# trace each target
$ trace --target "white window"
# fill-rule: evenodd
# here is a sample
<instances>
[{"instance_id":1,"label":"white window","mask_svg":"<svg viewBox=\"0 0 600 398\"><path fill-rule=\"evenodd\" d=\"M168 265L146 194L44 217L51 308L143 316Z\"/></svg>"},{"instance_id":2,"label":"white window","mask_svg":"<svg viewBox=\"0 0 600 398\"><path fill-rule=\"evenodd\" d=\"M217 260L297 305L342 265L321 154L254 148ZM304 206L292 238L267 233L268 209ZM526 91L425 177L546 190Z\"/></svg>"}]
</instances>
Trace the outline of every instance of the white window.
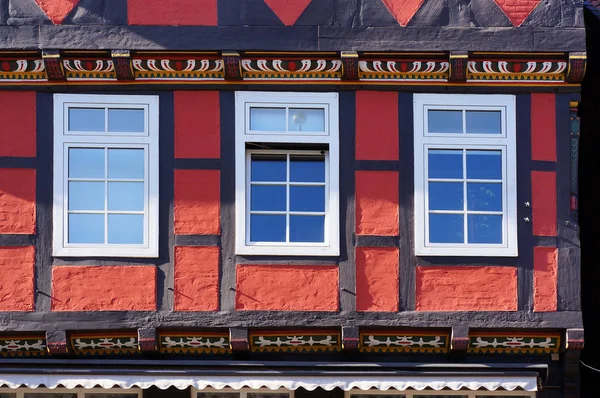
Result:
<instances>
[{"instance_id":1,"label":"white window","mask_svg":"<svg viewBox=\"0 0 600 398\"><path fill-rule=\"evenodd\" d=\"M294 391L284 389L272 390L267 388L255 389L243 389L239 390L227 389L228 388L217 390L212 388L208 388L200 390L192 388L191 398L294 398Z\"/></svg>"},{"instance_id":2,"label":"white window","mask_svg":"<svg viewBox=\"0 0 600 398\"><path fill-rule=\"evenodd\" d=\"M22 388L16 389L0 388L0 398L142 398L142 390L135 388L125 390L121 389L103 389L99 388L89 389L75 389L57 388L53 389L41 388L30 389Z\"/></svg>"},{"instance_id":3,"label":"white window","mask_svg":"<svg viewBox=\"0 0 600 398\"><path fill-rule=\"evenodd\" d=\"M306 255L339 255L339 192L338 96L334 93L292 93L236 92L236 254Z\"/></svg>"},{"instance_id":4,"label":"white window","mask_svg":"<svg viewBox=\"0 0 600 398\"><path fill-rule=\"evenodd\" d=\"M415 249L417 255L500 256L517 256L516 181L516 140L515 97L510 95L475 95L419 94L414 96L415 138L414 143L415 165Z\"/></svg>"},{"instance_id":5,"label":"white window","mask_svg":"<svg viewBox=\"0 0 600 398\"><path fill-rule=\"evenodd\" d=\"M54 99L54 221L53 252L55 256L99 256L158 257L158 100L157 96L99 95L75 95L55 94Z\"/></svg>"}]
</instances>

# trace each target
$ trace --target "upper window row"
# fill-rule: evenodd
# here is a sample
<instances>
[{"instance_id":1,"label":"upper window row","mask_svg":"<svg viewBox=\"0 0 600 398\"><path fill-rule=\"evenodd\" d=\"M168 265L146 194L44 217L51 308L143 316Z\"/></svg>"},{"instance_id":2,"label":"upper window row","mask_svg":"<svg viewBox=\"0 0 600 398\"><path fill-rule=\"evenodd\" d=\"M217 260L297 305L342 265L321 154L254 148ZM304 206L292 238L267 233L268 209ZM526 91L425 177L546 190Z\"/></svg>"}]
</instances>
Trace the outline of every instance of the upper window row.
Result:
<instances>
[{"instance_id":1,"label":"upper window row","mask_svg":"<svg viewBox=\"0 0 600 398\"><path fill-rule=\"evenodd\" d=\"M340 255L339 195L339 126L338 95L334 93L291 93L237 92L236 96L235 191L237 254L310 255ZM54 181L54 254L58 256L112 256L157 257L158 251L158 98L153 96L74 95L56 94L55 98ZM516 217L516 164L515 99L509 95L457 95L415 94L414 99L415 250L418 255L517 256Z\"/></svg>"}]
</instances>

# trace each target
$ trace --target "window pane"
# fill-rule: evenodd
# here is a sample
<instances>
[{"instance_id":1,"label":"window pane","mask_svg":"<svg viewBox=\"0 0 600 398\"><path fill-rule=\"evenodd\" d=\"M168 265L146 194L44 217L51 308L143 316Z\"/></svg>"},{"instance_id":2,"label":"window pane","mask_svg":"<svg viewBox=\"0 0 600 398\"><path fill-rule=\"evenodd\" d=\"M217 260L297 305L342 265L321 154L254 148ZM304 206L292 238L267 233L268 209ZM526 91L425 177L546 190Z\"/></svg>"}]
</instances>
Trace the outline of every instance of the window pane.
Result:
<instances>
[{"instance_id":1,"label":"window pane","mask_svg":"<svg viewBox=\"0 0 600 398\"><path fill-rule=\"evenodd\" d=\"M462 111L446 110L428 110L428 133L451 133L462 134L463 130L462 125Z\"/></svg>"},{"instance_id":2,"label":"window pane","mask_svg":"<svg viewBox=\"0 0 600 398\"><path fill-rule=\"evenodd\" d=\"M105 150L102 148L69 148L69 178L105 178Z\"/></svg>"},{"instance_id":3,"label":"window pane","mask_svg":"<svg viewBox=\"0 0 600 398\"><path fill-rule=\"evenodd\" d=\"M502 211L502 183L467 183L468 203L468 210L479 211Z\"/></svg>"},{"instance_id":4,"label":"window pane","mask_svg":"<svg viewBox=\"0 0 600 398\"><path fill-rule=\"evenodd\" d=\"M68 219L68 243L81 243L100 244L104 243L104 214L69 214Z\"/></svg>"},{"instance_id":5,"label":"window pane","mask_svg":"<svg viewBox=\"0 0 600 398\"><path fill-rule=\"evenodd\" d=\"M24 398L77 398L77 394L75 393L52 393L47 392L43 393L26 393L24 394Z\"/></svg>"},{"instance_id":6,"label":"window pane","mask_svg":"<svg viewBox=\"0 0 600 398\"><path fill-rule=\"evenodd\" d=\"M290 181L297 182L325 182L325 161L324 156L291 156L290 161Z\"/></svg>"},{"instance_id":7,"label":"window pane","mask_svg":"<svg viewBox=\"0 0 600 398\"><path fill-rule=\"evenodd\" d=\"M502 244L502 215L468 215L468 243L479 243Z\"/></svg>"},{"instance_id":8,"label":"window pane","mask_svg":"<svg viewBox=\"0 0 600 398\"><path fill-rule=\"evenodd\" d=\"M467 179L502 179L502 151L484 150L482 151L478 150L467 150Z\"/></svg>"},{"instance_id":9,"label":"window pane","mask_svg":"<svg viewBox=\"0 0 600 398\"><path fill-rule=\"evenodd\" d=\"M429 242L434 243L464 243L464 216L460 214L429 214Z\"/></svg>"},{"instance_id":10,"label":"window pane","mask_svg":"<svg viewBox=\"0 0 600 398\"><path fill-rule=\"evenodd\" d=\"M463 395L453 394L451 395L413 395L413 398L468 398L468 396L467 395Z\"/></svg>"},{"instance_id":11,"label":"window pane","mask_svg":"<svg viewBox=\"0 0 600 398\"><path fill-rule=\"evenodd\" d=\"M116 393L86 393L84 398L138 398L138 394Z\"/></svg>"},{"instance_id":12,"label":"window pane","mask_svg":"<svg viewBox=\"0 0 600 398\"><path fill-rule=\"evenodd\" d=\"M80 131L101 132L105 131L105 108L69 108L69 131Z\"/></svg>"},{"instance_id":13,"label":"window pane","mask_svg":"<svg viewBox=\"0 0 600 398\"><path fill-rule=\"evenodd\" d=\"M251 166L251 180L255 182L270 182L274 181L281 182L286 181L287 167L286 155L280 156L252 155Z\"/></svg>"},{"instance_id":14,"label":"window pane","mask_svg":"<svg viewBox=\"0 0 600 398\"><path fill-rule=\"evenodd\" d=\"M501 111L466 111L466 132L469 134L501 134Z\"/></svg>"},{"instance_id":15,"label":"window pane","mask_svg":"<svg viewBox=\"0 0 600 398\"><path fill-rule=\"evenodd\" d=\"M104 210L105 206L105 182L76 182L72 181L68 183L68 210Z\"/></svg>"},{"instance_id":16,"label":"window pane","mask_svg":"<svg viewBox=\"0 0 600 398\"><path fill-rule=\"evenodd\" d=\"M406 394L353 394L349 396L351 397L349 398L406 398Z\"/></svg>"},{"instance_id":17,"label":"window pane","mask_svg":"<svg viewBox=\"0 0 600 398\"><path fill-rule=\"evenodd\" d=\"M144 132L145 130L144 121L145 113L144 109L108 109L108 132Z\"/></svg>"},{"instance_id":18,"label":"window pane","mask_svg":"<svg viewBox=\"0 0 600 398\"><path fill-rule=\"evenodd\" d=\"M325 211L325 186L290 186L290 211L300 211L323 212Z\"/></svg>"},{"instance_id":19,"label":"window pane","mask_svg":"<svg viewBox=\"0 0 600 398\"><path fill-rule=\"evenodd\" d=\"M285 108L258 108L250 108L250 130L261 131L286 131L286 112Z\"/></svg>"},{"instance_id":20,"label":"window pane","mask_svg":"<svg viewBox=\"0 0 600 398\"><path fill-rule=\"evenodd\" d=\"M290 218L290 242L324 242L324 216L302 216L292 215Z\"/></svg>"},{"instance_id":21,"label":"window pane","mask_svg":"<svg viewBox=\"0 0 600 398\"><path fill-rule=\"evenodd\" d=\"M321 132L325 131L325 114L324 109L312 109L290 108L289 111L289 131L298 131Z\"/></svg>"},{"instance_id":22,"label":"window pane","mask_svg":"<svg viewBox=\"0 0 600 398\"><path fill-rule=\"evenodd\" d=\"M108 209L111 210L134 211L144 211L144 182L108 182Z\"/></svg>"},{"instance_id":23,"label":"window pane","mask_svg":"<svg viewBox=\"0 0 600 398\"><path fill-rule=\"evenodd\" d=\"M241 394L234 392L198 392L197 394L197 398L239 398Z\"/></svg>"},{"instance_id":24,"label":"window pane","mask_svg":"<svg viewBox=\"0 0 600 398\"><path fill-rule=\"evenodd\" d=\"M144 215L116 214L108 214L108 243L113 244L144 244Z\"/></svg>"},{"instance_id":25,"label":"window pane","mask_svg":"<svg viewBox=\"0 0 600 398\"><path fill-rule=\"evenodd\" d=\"M430 149L428 152L428 178L450 178L463 179L463 150L448 150Z\"/></svg>"},{"instance_id":26,"label":"window pane","mask_svg":"<svg viewBox=\"0 0 600 398\"><path fill-rule=\"evenodd\" d=\"M485 395L477 395L476 398L532 398L532 396L530 395Z\"/></svg>"},{"instance_id":27,"label":"window pane","mask_svg":"<svg viewBox=\"0 0 600 398\"><path fill-rule=\"evenodd\" d=\"M252 185L251 190L251 211L286 211L286 186L268 186Z\"/></svg>"},{"instance_id":28,"label":"window pane","mask_svg":"<svg viewBox=\"0 0 600 398\"><path fill-rule=\"evenodd\" d=\"M0 398L16 398L16 393L0 393Z\"/></svg>"},{"instance_id":29,"label":"window pane","mask_svg":"<svg viewBox=\"0 0 600 398\"><path fill-rule=\"evenodd\" d=\"M260 392L257 392L253 393L247 393L247 398L289 398L290 394L288 393L278 393Z\"/></svg>"},{"instance_id":30,"label":"window pane","mask_svg":"<svg viewBox=\"0 0 600 398\"><path fill-rule=\"evenodd\" d=\"M123 179L144 179L144 149L108 149L108 178Z\"/></svg>"},{"instance_id":31,"label":"window pane","mask_svg":"<svg viewBox=\"0 0 600 398\"><path fill-rule=\"evenodd\" d=\"M429 210L464 210L464 190L463 183L459 182L452 182L448 183L444 182L429 182Z\"/></svg>"},{"instance_id":32,"label":"window pane","mask_svg":"<svg viewBox=\"0 0 600 398\"><path fill-rule=\"evenodd\" d=\"M286 242L286 215L262 215L254 214L250 216L250 238L251 242Z\"/></svg>"}]
</instances>

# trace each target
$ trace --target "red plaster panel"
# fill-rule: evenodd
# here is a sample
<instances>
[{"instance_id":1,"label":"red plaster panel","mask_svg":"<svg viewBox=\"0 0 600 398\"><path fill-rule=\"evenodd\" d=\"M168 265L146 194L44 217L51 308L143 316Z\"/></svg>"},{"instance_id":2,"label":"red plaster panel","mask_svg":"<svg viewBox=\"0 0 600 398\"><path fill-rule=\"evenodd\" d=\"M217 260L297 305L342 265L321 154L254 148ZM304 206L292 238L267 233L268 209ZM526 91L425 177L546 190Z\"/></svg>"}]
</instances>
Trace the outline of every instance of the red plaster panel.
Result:
<instances>
[{"instance_id":1,"label":"red plaster panel","mask_svg":"<svg viewBox=\"0 0 600 398\"><path fill-rule=\"evenodd\" d=\"M31 234L35 233L36 221L36 171L31 169L0 169L0 233L5 234Z\"/></svg>"},{"instance_id":2,"label":"red plaster panel","mask_svg":"<svg viewBox=\"0 0 600 398\"><path fill-rule=\"evenodd\" d=\"M52 22L57 25L62 23L63 21L75 7L79 2L81 0L35 0L40 7Z\"/></svg>"},{"instance_id":3,"label":"red plaster panel","mask_svg":"<svg viewBox=\"0 0 600 398\"><path fill-rule=\"evenodd\" d=\"M398 22L402 26L406 26L421 6L424 0L382 0L390 12Z\"/></svg>"},{"instance_id":4,"label":"red plaster panel","mask_svg":"<svg viewBox=\"0 0 600 398\"><path fill-rule=\"evenodd\" d=\"M220 158L220 128L219 91L174 91L175 131L175 158Z\"/></svg>"},{"instance_id":5,"label":"red plaster panel","mask_svg":"<svg viewBox=\"0 0 600 398\"><path fill-rule=\"evenodd\" d=\"M398 94L394 92L362 91L357 91L356 96L356 159L361 160L398 160Z\"/></svg>"},{"instance_id":6,"label":"red plaster panel","mask_svg":"<svg viewBox=\"0 0 600 398\"><path fill-rule=\"evenodd\" d=\"M175 247L174 286L174 306L176 311L217 311L219 303L219 247Z\"/></svg>"},{"instance_id":7,"label":"red plaster panel","mask_svg":"<svg viewBox=\"0 0 600 398\"><path fill-rule=\"evenodd\" d=\"M2 129L0 129L0 156L21 157L36 157L36 93L29 91L0 91L0 120L2 120Z\"/></svg>"},{"instance_id":8,"label":"red plaster panel","mask_svg":"<svg viewBox=\"0 0 600 398\"><path fill-rule=\"evenodd\" d=\"M555 94L551 93L533 93L531 96L531 131L532 153L532 160L553 161L557 161L556 144L556 117Z\"/></svg>"},{"instance_id":9,"label":"red plaster panel","mask_svg":"<svg viewBox=\"0 0 600 398\"><path fill-rule=\"evenodd\" d=\"M175 170L174 218L174 226L175 234L220 234L220 170Z\"/></svg>"},{"instance_id":10,"label":"red plaster panel","mask_svg":"<svg viewBox=\"0 0 600 398\"><path fill-rule=\"evenodd\" d=\"M338 311L338 266L281 265L238 265L237 269L236 310L269 310L292 311Z\"/></svg>"},{"instance_id":11,"label":"red plaster panel","mask_svg":"<svg viewBox=\"0 0 600 398\"><path fill-rule=\"evenodd\" d=\"M217 26L217 0L171 0L167 1L161 0L128 0L128 20L130 25L190 25Z\"/></svg>"},{"instance_id":12,"label":"red plaster panel","mask_svg":"<svg viewBox=\"0 0 600 398\"><path fill-rule=\"evenodd\" d=\"M494 0L497 5L498 5L511 21L514 26L520 26L541 1L542 0Z\"/></svg>"},{"instance_id":13,"label":"red plaster panel","mask_svg":"<svg viewBox=\"0 0 600 398\"><path fill-rule=\"evenodd\" d=\"M395 236L399 234L398 221L399 223L399 209L398 172L368 171L356 171L356 233L363 235L374 235Z\"/></svg>"},{"instance_id":14,"label":"red plaster panel","mask_svg":"<svg viewBox=\"0 0 600 398\"><path fill-rule=\"evenodd\" d=\"M557 291L558 269L558 249L550 247L534 247L534 311L539 312L552 312L557 311Z\"/></svg>"},{"instance_id":15,"label":"red plaster panel","mask_svg":"<svg viewBox=\"0 0 600 398\"><path fill-rule=\"evenodd\" d=\"M395 248L358 247L356 250L356 301L357 311L398 311L399 303L399 250Z\"/></svg>"},{"instance_id":16,"label":"red plaster panel","mask_svg":"<svg viewBox=\"0 0 600 398\"><path fill-rule=\"evenodd\" d=\"M290 26L294 25L298 18L300 17L312 0L264 0L269 7L286 26Z\"/></svg>"},{"instance_id":17,"label":"red plaster panel","mask_svg":"<svg viewBox=\"0 0 600 398\"><path fill-rule=\"evenodd\" d=\"M156 267L152 266L55 266L52 270L52 310L57 311L156 311Z\"/></svg>"},{"instance_id":18,"label":"red plaster panel","mask_svg":"<svg viewBox=\"0 0 600 398\"><path fill-rule=\"evenodd\" d=\"M515 267L497 266L483 266L479 267L467 266L448 266L438 267L423 266L417 267L416 276L416 310L421 311L517 311L517 272Z\"/></svg>"},{"instance_id":19,"label":"red plaster panel","mask_svg":"<svg viewBox=\"0 0 600 398\"><path fill-rule=\"evenodd\" d=\"M0 311L33 311L34 307L34 274L35 252L34 247L0 247Z\"/></svg>"},{"instance_id":20,"label":"red plaster panel","mask_svg":"<svg viewBox=\"0 0 600 398\"><path fill-rule=\"evenodd\" d=\"M556 172L532 171L531 175L532 181L532 224L533 234L537 236L556 236L557 228L557 209Z\"/></svg>"}]
</instances>

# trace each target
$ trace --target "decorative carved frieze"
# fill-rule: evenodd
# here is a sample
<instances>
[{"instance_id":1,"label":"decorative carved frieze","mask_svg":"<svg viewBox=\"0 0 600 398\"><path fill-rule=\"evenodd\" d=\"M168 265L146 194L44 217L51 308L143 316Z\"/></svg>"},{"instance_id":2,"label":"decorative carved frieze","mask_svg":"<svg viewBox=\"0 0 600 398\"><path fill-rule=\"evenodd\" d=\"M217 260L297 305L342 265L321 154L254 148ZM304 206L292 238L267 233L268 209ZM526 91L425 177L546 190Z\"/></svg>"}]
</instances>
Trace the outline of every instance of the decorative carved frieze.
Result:
<instances>
[{"instance_id":1,"label":"decorative carved frieze","mask_svg":"<svg viewBox=\"0 0 600 398\"><path fill-rule=\"evenodd\" d=\"M300 57L244 57L241 61L242 75L245 80L317 80L321 81L332 80L341 80L342 74L342 61L334 58Z\"/></svg>"},{"instance_id":2,"label":"decorative carved frieze","mask_svg":"<svg viewBox=\"0 0 600 398\"><path fill-rule=\"evenodd\" d=\"M524 333L526 332L508 333L478 332L470 334L468 353L483 354L495 353L502 354L547 354L558 353L560 349L561 336L560 333Z\"/></svg>"},{"instance_id":3,"label":"decorative carved frieze","mask_svg":"<svg viewBox=\"0 0 600 398\"><path fill-rule=\"evenodd\" d=\"M67 81L68 80L74 81L79 80L91 80L95 81L108 80L117 80L117 75L115 69L113 60L108 58L103 59L93 58L78 58L76 59L64 59L62 61Z\"/></svg>"},{"instance_id":4,"label":"decorative carved frieze","mask_svg":"<svg viewBox=\"0 0 600 398\"><path fill-rule=\"evenodd\" d=\"M35 357L46 356L49 354L47 349L46 338L42 333L41 335L19 336L0 336L0 357Z\"/></svg>"},{"instance_id":5,"label":"decorative carved frieze","mask_svg":"<svg viewBox=\"0 0 600 398\"><path fill-rule=\"evenodd\" d=\"M518 57L510 54L472 54L469 58L467 72L467 81L474 81L498 82L509 81L542 82L564 82L566 78L568 62L564 54L538 55L523 55Z\"/></svg>"},{"instance_id":6,"label":"decorative carved frieze","mask_svg":"<svg viewBox=\"0 0 600 398\"><path fill-rule=\"evenodd\" d=\"M163 331L159 333L159 349L160 353L175 354L229 354L232 352L228 332L175 332Z\"/></svg>"},{"instance_id":7,"label":"decorative carved frieze","mask_svg":"<svg viewBox=\"0 0 600 398\"><path fill-rule=\"evenodd\" d=\"M360 344L359 349L361 352L406 353L446 353L449 349L450 333L442 331L438 332L425 332L413 330L388 330L384 331L364 331L360 333Z\"/></svg>"},{"instance_id":8,"label":"decorative carved frieze","mask_svg":"<svg viewBox=\"0 0 600 398\"><path fill-rule=\"evenodd\" d=\"M68 337L71 345L72 351L75 355L90 356L119 356L140 355L138 337L137 332L107 333L73 333Z\"/></svg>"},{"instance_id":9,"label":"decorative carved frieze","mask_svg":"<svg viewBox=\"0 0 600 398\"><path fill-rule=\"evenodd\" d=\"M0 83L5 82L34 81L42 82L43 81L47 81L47 75L44 62L40 57L4 57L0 56Z\"/></svg>"},{"instance_id":10,"label":"decorative carved frieze","mask_svg":"<svg viewBox=\"0 0 600 398\"><path fill-rule=\"evenodd\" d=\"M258 330L250 332L250 348L252 352L337 352L341 351L341 333L336 330L303 330L281 331L261 331Z\"/></svg>"},{"instance_id":11,"label":"decorative carved frieze","mask_svg":"<svg viewBox=\"0 0 600 398\"><path fill-rule=\"evenodd\" d=\"M444 82L448 80L449 76L449 64L447 56L443 54L425 54L423 55L415 54L391 56L383 54L369 55L359 60L359 80L364 81L439 81Z\"/></svg>"},{"instance_id":12,"label":"decorative carved frieze","mask_svg":"<svg viewBox=\"0 0 600 398\"><path fill-rule=\"evenodd\" d=\"M173 55L167 54L146 55L134 55L132 62L134 73L136 80L173 81L181 80L190 82L208 80L223 80L225 76L222 59L215 55L193 54L181 55L177 54Z\"/></svg>"}]
</instances>

